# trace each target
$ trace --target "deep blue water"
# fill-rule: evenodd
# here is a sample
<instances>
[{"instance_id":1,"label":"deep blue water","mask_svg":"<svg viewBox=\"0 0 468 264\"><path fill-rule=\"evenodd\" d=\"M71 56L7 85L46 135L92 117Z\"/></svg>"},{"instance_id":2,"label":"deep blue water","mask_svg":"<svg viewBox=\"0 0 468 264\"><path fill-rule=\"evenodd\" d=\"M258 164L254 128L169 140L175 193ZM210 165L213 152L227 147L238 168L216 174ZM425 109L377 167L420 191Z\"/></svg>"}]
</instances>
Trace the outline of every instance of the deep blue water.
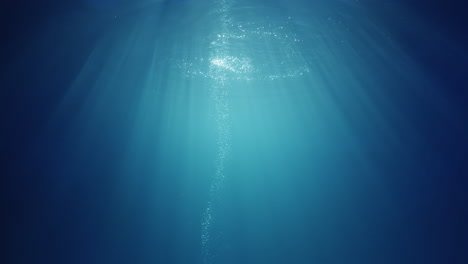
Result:
<instances>
[{"instance_id":1,"label":"deep blue water","mask_svg":"<svg viewBox=\"0 0 468 264\"><path fill-rule=\"evenodd\" d=\"M468 263L468 137L466 108L468 81L468 34L463 1L293 0L168 0L164 1L96 0L68 1L52 0L2 4L0 95L2 125L1 138L2 263L66 263L257 264Z\"/></svg>"}]
</instances>

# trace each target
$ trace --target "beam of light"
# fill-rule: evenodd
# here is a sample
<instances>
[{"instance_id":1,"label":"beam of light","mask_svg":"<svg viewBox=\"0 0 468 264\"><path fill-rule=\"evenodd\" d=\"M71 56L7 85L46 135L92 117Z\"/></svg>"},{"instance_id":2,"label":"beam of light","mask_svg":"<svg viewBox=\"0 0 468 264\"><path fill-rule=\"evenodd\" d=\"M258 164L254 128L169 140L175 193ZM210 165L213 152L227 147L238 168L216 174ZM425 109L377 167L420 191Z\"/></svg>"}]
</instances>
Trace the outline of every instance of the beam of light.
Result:
<instances>
[{"instance_id":1,"label":"beam of light","mask_svg":"<svg viewBox=\"0 0 468 264\"><path fill-rule=\"evenodd\" d=\"M66 157L62 175L78 175L99 170L86 165L118 159L113 166L120 200L117 207L131 211L134 203L142 203L142 208L163 219L174 220L173 216L166 207L197 207L186 201L173 205L178 188L177 182L203 182L203 177L210 178L208 198L204 201L201 221L197 211L194 222L201 222L201 237L196 234L197 243L201 242L203 259L206 264L214 263L222 248L222 198L227 179L247 177L239 174L231 175L229 164L234 159L250 178L239 185L262 191L259 182L271 176L283 185L275 190L294 200L298 188L298 195L314 194L321 199L307 201L320 217L312 219L297 213L285 217L306 230L311 225L319 229L342 231L337 219L350 219L356 229L344 231L358 235L363 228L353 214L335 212L339 217L324 210L327 197L336 197L336 190L321 190L320 185L340 183L339 191L352 198L355 181L368 184L367 194L384 195L385 187L375 175L387 173L374 169L373 157L391 150L405 157L413 154L406 151L405 144L417 145L420 140L404 110L414 99L423 98L430 89L417 84L425 83L420 67L379 24L364 16L357 1L317 1L305 11L277 12L274 18L267 18L268 12L251 14L249 10L263 8L264 4L234 11L239 0L214 0L205 6L208 11L195 5L185 9L168 3L118 22L97 40L82 69L58 106L49 131L63 126L58 138L59 158ZM167 222L150 223L136 231L156 230L149 237L164 229ZM248 196L249 204L236 204L254 209L259 202L246 189L242 195ZM72 54L74 46L57 44L57 50ZM328 252L344 250L337 245L324 246ZM102 157L115 153L124 153L109 160ZM200 231L200 227L187 227L184 222L173 224ZM262 171L283 169L266 176ZM208 24L215 24L215 30L207 32ZM82 19L85 26L83 31L93 28ZM353 205L342 202L341 206L351 209ZM199 13L211 17L197 20ZM364 169L355 169L350 163L356 163ZM203 185L185 189L204 189ZM254 95L248 99L234 96ZM71 176L60 180L73 182ZM54 136L49 136L48 142L57 140ZM190 251L196 245L180 249ZM292 185L290 193L285 186ZM250 155L252 160L242 157ZM322 175L328 170L327 178Z\"/></svg>"}]
</instances>

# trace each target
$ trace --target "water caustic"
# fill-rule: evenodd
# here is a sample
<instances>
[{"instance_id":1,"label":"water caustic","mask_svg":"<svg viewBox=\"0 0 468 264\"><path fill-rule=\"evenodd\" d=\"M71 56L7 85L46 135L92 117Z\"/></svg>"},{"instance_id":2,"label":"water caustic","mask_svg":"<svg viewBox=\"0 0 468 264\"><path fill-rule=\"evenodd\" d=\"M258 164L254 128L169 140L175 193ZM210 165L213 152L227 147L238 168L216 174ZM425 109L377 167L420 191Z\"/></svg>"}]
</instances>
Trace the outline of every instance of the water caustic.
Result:
<instances>
[{"instance_id":1,"label":"water caustic","mask_svg":"<svg viewBox=\"0 0 468 264\"><path fill-rule=\"evenodd\" d=\"M181 70L187 78L194 78L199 77L213 79L221 78L220 73L225 80L242 80L246 81L257 80L274 80L284 78L294 78L310 72L308 63L303 59L304 55L299 52L299 46L303 41L292 31L292 17L286 17L278 26L278 21L259 23L233 20L229 16L229 9L219 9L226 13L222 15L219 11L218 20L222 17L224 21L220 29L221 32L213 34L213 39L210 43L211 58L196 57L189 59L171 59L171 63ZM278 61L274 62L277 67L272 67L270 63L265 62L271 60L272 56Z\"/></svg>"}]
</instances>

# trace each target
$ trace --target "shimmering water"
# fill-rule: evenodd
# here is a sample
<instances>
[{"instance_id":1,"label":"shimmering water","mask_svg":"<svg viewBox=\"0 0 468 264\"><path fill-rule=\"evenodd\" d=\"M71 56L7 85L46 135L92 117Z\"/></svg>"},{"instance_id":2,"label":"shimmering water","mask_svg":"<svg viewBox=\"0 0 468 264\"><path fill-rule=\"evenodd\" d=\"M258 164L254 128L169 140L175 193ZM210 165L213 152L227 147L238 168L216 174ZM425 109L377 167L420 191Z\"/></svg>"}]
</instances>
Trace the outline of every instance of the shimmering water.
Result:
<instances>
[{"instance_id":1,"label":"shimmering water","mask_svg":"<svg viewBox=\"0 0 468 264\"><path fill-rule=\"evenodd\" d=\"M5 175L16 177L5 196L18 201L19 213L13 214L11 261L4 263L188 263L192 264L381 263L466 263L466 174L466 121L463 112L465 76L461 67L467 59L466 48L442 26L430 21L412 5L403 1L306 0L197 0L135 1L85 0L81 5L50 16L12 59L11 68L1 73L5 83L18 89L13 98L17 121L11 121L14 128L2 145L13 154Z\"/></svg>"}]
</instances>

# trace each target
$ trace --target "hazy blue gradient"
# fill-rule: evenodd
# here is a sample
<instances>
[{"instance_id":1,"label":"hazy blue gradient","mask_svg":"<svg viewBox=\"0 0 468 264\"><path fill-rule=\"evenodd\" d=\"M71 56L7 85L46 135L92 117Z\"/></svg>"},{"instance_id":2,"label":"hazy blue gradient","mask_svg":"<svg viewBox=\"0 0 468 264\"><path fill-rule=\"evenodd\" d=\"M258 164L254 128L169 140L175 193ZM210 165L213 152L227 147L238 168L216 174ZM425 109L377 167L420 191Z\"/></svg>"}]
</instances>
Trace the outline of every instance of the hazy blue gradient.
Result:
<instances>
[{"instance_id":1,"label":"hazy blue gradient","mask_svg":"<svg viewBox=\"0 0 468 264\"><path fill-rule=\"evenodd\" d=\"M463 113L464 98L456 95L458 84L445 82L433 67L444 66L421 62L421 54L404 40L411 36L444 56L466 61L466 47L431 25L401 1L323 0L263 0L108 1L86 0L85 7L49 18L12 66L15 78L11 84L24 89L16 92L26 98L25 111L38 111L34 133L23 146L16 147L18 156L9 170L31 176L18 181L8 193L17 195L18 208L25 208L13 225L11 263L73 263L248 264L327 264L464 263L468 261L466 189L466 117Z\"/></svg>"}]
</instances>

